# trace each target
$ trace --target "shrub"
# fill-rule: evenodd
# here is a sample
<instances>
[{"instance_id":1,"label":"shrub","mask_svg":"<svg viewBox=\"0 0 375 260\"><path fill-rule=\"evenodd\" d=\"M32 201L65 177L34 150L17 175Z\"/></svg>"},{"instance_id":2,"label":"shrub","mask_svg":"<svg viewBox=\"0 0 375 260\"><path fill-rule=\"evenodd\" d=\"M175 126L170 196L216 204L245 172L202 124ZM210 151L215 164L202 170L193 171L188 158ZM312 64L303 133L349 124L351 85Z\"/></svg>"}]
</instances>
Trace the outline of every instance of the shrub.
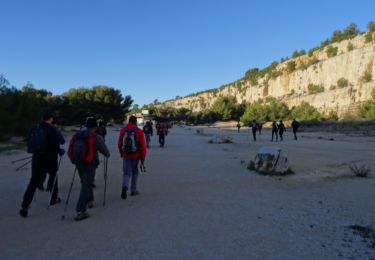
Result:
<instances>
[{"instance_id":1,"label":"shrub","mask_svg":"<svg viewBox=\"0 0 375 260\"><path fill-rule=\"evenodd\" d=\"M317 120L321 119L321 115L317 110L317 109L312 106L308 103L306 102L302 102L300 105L292 108L291 113L292 118L295 118L299 120Z\"/></svg>"},{"instance_id":2,"label":"shrub","mask_svg":"<svg viewBox=\"0 0 375 260\"><path fill-rule=\"evenodd\" d=\"M367 26L369 32L375 32L375 22L374 21L370 21Z\"/></svg>"},{"instance_id":3,"label":"shrub","mask_svg":"<svg viewBox=\"0 0 375 260\"><path fill-rule=\"evenodd\" d=\"M348 43L347 47L347 51L352 51L354 49L354 45L352 43Z\"/></svg>"},{"instance_id":4,"label":"shrub","mask_svg":"<svg viewBox=\"0 0 375 260\"><path fill-rule=\"evenodd\" d=\"M375 119L375 102L374 100L370 100L365 102L359 106L358 105L357 113L360 118L367 119Z\"/></svg>"},{"instance_id":5,"label":"shrub","mask_svg":"<svg viewBox=\"0 0 375 260\"><path fill-rule=\"evenodd\" d=\"M373 38L372 34L373 33L369 32L367 34L366 32L365 39L365 43L369 43L372 42Z\"/></svg>"},{"instance_id":6,"label":"shrub","mask_svg":"<svg viewBox=\"0 0 375 260\"><path fill-rule=\"evenodd\" d=\"M296 62L293 60L287 63L287 68L286 68L289 73L293 72L294 70L295 72L296 66Z\"/></svg>"},{"instance_id":7,"label":"shrub","mask_svg":"<svg viewBox=\"0 0 375 260\"><path fill-rule=\"evenodd\" d=\"M331 85L329 89L331 90L335 90L336 88L336 86L335 85Z\"/></svg>"},{"instance_id":8,"label":"shrub","mask_svg":"<svg viewBox=\"0 0 375 260\"><path fill-rule=\"evenodd\" d=\"M370 71L368 70L366 70L362 76L361 79L362 82L367 83L365 82L370 82L372 79L372 75Z\"/></svg>"},{"instance_id":9,"label":"shrub","mask_svg":"<svg viewBox=\"0 0 375 260\"><path fill-rule=\"evenodd\" d=\"M338 52L338 48L336 47L328 46L326 52L328 57L332 57L336 56Z\"/></svg>"},{"instance_id":10,"label":"shrub","mask_svg":"<svg viewBox=\"0 0 375 260\"><path fill-rule=\"evenodd\" d=\"M337 86L340 88L343 88L348 86L349 84L348 80L344 78L340 78L337 82Z\"/></svg>"},{"instance_id":11,"label":"shrub","mask_svg":"<svg viewBox=\"0 0 375 260\"><path fill-rule=\"evenodd\" d=\"M308 93L311 94L315 94L320 93L324 91L324 86L322 85L317 85L310 83L308 86Z\"/></svg>"},{"instance_id":12,"label":"shrub","mask_svg":"<svg viewBox=\"0 0 375 260\"><path fill-rule=\"evenodd\" d=\"M358 166L358 165L354 163L350 165L349 168L353 174L358 177L366 177L368 176L370 172L370 168L368 166L364 165Z\"/></svg>"}]
</instances>

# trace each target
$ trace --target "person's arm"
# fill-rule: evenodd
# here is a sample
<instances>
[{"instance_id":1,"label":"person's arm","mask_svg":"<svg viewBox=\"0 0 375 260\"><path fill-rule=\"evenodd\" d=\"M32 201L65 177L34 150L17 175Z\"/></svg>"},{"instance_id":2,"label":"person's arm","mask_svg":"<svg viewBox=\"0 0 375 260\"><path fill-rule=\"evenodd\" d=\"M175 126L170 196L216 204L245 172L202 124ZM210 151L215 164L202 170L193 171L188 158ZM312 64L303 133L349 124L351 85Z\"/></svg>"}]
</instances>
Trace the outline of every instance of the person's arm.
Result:
<instances>
[{"instance_id":1,"label":"person's arm","mask_svg":"<svg viewBox=\"0 0 375 260\"><path fill-rule=\"evenodd\" d=\"M110 153L104 141L103 137L97 134L95 134L95 144L97 148L97 150L101 153L106 157L109 157L110 155Z\"/></svg>"},{"instance_id":2,"label":"person's arm","mask_svg":"<svg viewBox=\"0 0 375 260\"><path fill-rule=\"evenodd\" d=\"M120 131L120 133L118 141L118 147L120 155L122 156L122 145L123 145L122 143L123 137L125 133L125 129L123 127Z\"/></svg>"},{"instance_id":3,"label":"person's arm","mask_svg":"<svg viewBox=\"0 0 375 260\"><path fill-rule=\"evenodd\" d=\"M144 135L143 131L139 129L137 133L137 137L139 141L140 147L141 148L140 151L140 156L141 162L144 162L146 157L146 144Z\"/></svg>"}]
</instances>

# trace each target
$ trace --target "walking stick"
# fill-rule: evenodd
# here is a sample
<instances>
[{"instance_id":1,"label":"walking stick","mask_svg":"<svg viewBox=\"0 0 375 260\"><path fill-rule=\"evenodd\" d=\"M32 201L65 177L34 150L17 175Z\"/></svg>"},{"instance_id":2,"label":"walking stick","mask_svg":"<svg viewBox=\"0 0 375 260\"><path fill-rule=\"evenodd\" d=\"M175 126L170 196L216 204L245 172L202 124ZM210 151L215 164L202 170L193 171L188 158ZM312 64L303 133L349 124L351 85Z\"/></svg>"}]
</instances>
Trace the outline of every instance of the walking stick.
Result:
<instances>
[{"instance_id":1,"label":"walking stick","mask_svg":"<svg viewBox=\"0 0 375 260\"><path fill-rule=\"evenodd\" d=\"M104 157L104 180L105 184L104 189L103 207L105 207L106 201L106 192L107 182L107 178L108 162L108 158L106 157Z\"/></svg>"},{"instance_id":2,"label":"walking stick","mask_svg":"<svg viewBox=\"0 0 375 260\"><path fill-rule=\"evenodd\" d=\"M13 164L17 162L29 159L33 158L31 157L33 156L29 156L27 157L13 161L10 162Z\"/></svg>"},{"instance_id":3,"label":"walking stick","mask_svg":"<svg viewBox=\"0 0 375 260\"><path fill-rule=\"evenodd\" d=\"M61 155L59 160L55 176L53 184L51 191L51 193L47 208L48 210L50 206L51 205L53 193L55 189L56 184L58 175L58 172L60 165L62 157L62 155Z\"/></svg>"},{"instance_id":4,"label":"walking stick","mask_svg":"<svg viewBox=\"0 0 375 260\"><path fill-rule=\"evenodd\" d=\"M67 208L69 201L70 196L72 189L75 177L77 170L77 168L75 168L72 180L68 194L65 205L63 214L61 218L62 218L63 221L65 218L65 216Z\"/></svg>"},{"instance_id":5,"label":"walking stick","mask_svg":"<svg viewBox=\"0 0 375 260\"><path fill-rule=\"evenodd\" d=\"M21 167L16 168L16 171L19 171L20 170L28 164L32 162L32 160L31 160L27 162L20 166Z\"/></svg>"}]
</instances>

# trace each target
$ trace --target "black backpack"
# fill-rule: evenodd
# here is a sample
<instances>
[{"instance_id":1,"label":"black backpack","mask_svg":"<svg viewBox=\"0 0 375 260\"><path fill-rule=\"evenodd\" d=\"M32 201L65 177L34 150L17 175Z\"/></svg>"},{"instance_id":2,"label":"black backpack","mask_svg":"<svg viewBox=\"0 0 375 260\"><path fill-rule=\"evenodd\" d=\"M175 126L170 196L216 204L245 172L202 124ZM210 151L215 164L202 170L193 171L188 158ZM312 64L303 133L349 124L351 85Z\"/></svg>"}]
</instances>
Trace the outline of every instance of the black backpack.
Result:
<instances>
[{"instance_id":1,"label":"black backpack","mask_svg":"<svg viewBox=\"0 0 375 260\"><path fill-rule=\"evenodd\" d=\"M48 150L48 146L47 135L45 127L42 126L42 124L38 124L31 129L29 134L27 146L27 151L28 153L42 155L47 154Z\"/></svg>"},{"instance_id":2,"label":"black backpack","mask_svg":"<svg viewBox=\"0 0 375 260\"><path fill-rule=\"evenodd\" d=\"M133 128L135 129L130 130L127 128L125 128L125 133L123 137L122 144L122 151L127 154L131 154L135 153L139 150L138 147L139 147L137 138L137 134L138 128Z\"/></svg>"}]
</instances>

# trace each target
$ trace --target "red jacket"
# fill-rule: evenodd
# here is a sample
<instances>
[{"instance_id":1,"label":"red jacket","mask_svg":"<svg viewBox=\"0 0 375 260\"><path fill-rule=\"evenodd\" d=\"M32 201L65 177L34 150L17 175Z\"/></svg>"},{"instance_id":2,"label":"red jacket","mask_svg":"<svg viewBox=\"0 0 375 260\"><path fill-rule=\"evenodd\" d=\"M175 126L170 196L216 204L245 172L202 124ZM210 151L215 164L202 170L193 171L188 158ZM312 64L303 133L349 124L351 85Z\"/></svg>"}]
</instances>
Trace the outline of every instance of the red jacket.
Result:
<instances>
[{"instance_id":1,"label":"red jacket","mask_svg":"<svg viewBox=\"0 0 375 260\"><path fill-rule=\"evenodd\" d=\"M138 151L132 154L127 154L122 151L123 139L123 138L125 134L125 128L131 130L138 126L132 123L128 123L126 126L121 129L120 134L118 141L118 148L122 158L141 158L141 160L145 161L146 155L146 145L143 131L142 130L138 128L137 133L136 132L137 137L136 137L139 143L140 147L140 151Z\"/></svg>"}]
</instances>

